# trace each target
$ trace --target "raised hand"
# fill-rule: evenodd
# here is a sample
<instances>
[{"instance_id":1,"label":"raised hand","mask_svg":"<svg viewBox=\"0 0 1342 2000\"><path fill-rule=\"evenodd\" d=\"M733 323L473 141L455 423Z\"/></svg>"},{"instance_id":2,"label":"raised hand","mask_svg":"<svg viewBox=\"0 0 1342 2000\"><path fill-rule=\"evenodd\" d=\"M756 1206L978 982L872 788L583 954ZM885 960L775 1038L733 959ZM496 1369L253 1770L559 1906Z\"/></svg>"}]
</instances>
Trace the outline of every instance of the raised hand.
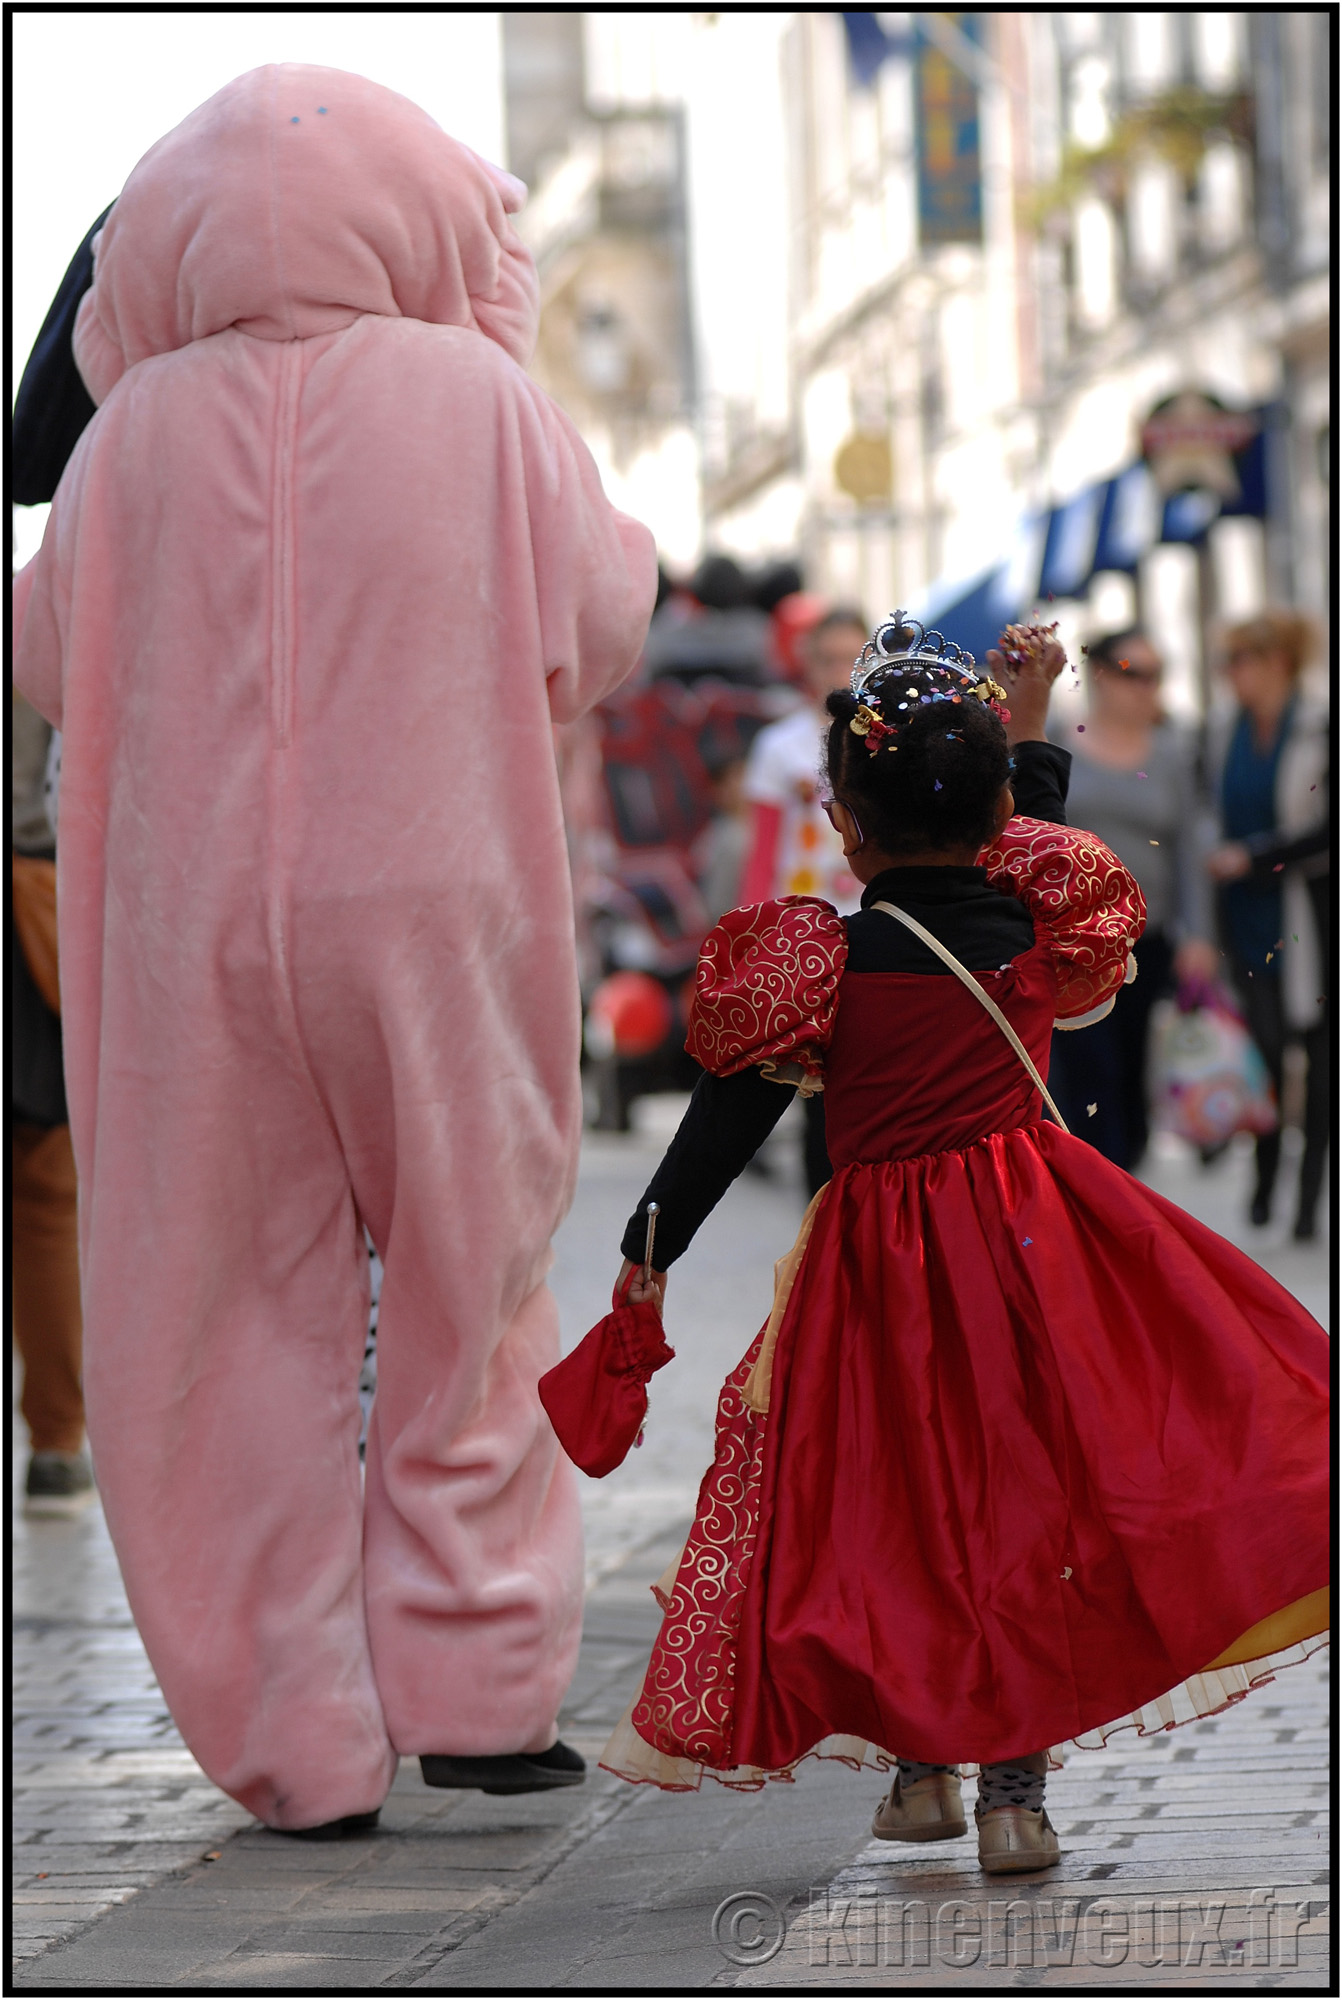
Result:
<instances>
[{"instance_id":1,"label":"raised hand","mask_svg":"<svg viewBox=\"0 0 1342 2000\"><path fill-rule=\"evenodd\" d=\"M1011 624L1003 630L1001 648L991 648L987 654L987 667L1006 689L1010 718L1006 728L1008 743L1044 740L1051 688L1067 664L1065 649L1056 637L1057 623L1045 626L1033 624Z\"/></svg>"}]
</instances>

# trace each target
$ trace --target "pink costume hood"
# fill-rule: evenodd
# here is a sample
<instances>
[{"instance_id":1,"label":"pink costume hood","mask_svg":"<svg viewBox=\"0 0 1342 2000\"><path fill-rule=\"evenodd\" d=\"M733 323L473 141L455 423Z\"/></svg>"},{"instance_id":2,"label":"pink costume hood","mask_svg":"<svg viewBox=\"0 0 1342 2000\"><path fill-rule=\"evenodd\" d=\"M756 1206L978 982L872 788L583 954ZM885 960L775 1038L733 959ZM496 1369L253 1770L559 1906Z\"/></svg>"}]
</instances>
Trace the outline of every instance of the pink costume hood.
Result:
<instances>
[{"instance_id":1,"label":"pink costume hood","mask_svg":"<svg viewBox=\"0 0 1342 2000\"><path fill-rule=\"evenodd\" d=\"M341 330L365 313L477 329L525 367L535 344L539 291L532 261L508 219L526 198L524 185L449 136L421 109L384 87L356 75L305 64L265 66L232 81L156 144L134 168L96 244L95 281L79 312L74 342L76 361L93 398L100 404L129 367L234 326L254 337L284 342Z\"/></svg>"}]
</instances>

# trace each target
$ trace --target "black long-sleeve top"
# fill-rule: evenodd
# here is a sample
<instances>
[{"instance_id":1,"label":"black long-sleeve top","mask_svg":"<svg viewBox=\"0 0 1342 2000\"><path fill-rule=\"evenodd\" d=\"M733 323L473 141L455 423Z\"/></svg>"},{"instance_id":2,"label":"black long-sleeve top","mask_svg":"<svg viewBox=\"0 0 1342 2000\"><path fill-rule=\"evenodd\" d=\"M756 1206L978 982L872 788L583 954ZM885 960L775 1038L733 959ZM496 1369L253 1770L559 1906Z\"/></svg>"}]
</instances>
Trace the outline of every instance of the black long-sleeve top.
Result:
<instances>
[{"instance_id":1,"label":"black long-sleeve top","mask_svg":"<svg viewBox=\"0 0 1342 2000\"><path fill-rule=\"evenodd\" d=\"M1325 864L1331 853L1332 828L1325 822L1303 833L1290 835L1277 830L1244 839L1241 843L1251 856L1250 877L1260 879L1282 868L1323 860ZM1308 875L1328 873L1326 866L1305 870Z\"/></svg>"},{"instance_id":2,"label":"black long-sleeve top","mask_svg":"<svg viewBox=\"0 0 1342 2000\"><path fill-rule=\"evenodd\" d=\"M653 1262L664 1271L685 1251L698 1228L771 1133L792 1100L792 1092L753 1067L730 1077L700 1076L679 1129L625 1229L620 1252L634 1262L644 1256L647 1202L659 1203ZM845 971L955 976L916 935L870 907L880 900L894 900L911 913L971 970L992 970L1032 948L1034 926L1023 904L993 888L981 867L896 867L877 876L864 890L861 909L843 920L849 937ZM1012 785L1018 813L1043 821L1066 825L1066 796L1071 760L1069 752L1043 741L1016 744Z\"/></svg>"}]
</instances>

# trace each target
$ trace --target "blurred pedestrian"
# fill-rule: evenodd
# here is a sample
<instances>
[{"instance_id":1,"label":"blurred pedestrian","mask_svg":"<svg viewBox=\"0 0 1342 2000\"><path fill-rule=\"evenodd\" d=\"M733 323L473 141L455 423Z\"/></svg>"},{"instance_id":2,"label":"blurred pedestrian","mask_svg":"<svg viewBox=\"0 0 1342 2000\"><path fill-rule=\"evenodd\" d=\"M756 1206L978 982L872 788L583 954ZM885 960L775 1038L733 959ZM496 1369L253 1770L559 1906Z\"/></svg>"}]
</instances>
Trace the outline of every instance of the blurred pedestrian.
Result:
<instances>
[{"instance_id":1,"label":"blurred pedestrian","mask_svg":"<svg viewBox=\"0 0 1342 2000\"><path fill-rule=\"evenodd\" d=\"M24 1369L20 1408L32 1451L25 1476L24 1512L36 1516L71 1516L85 1509L94 1495L93 1477L85 1445L76 1179L64 1085L55 912L55 836L46 784L53 730L20 696L14 695L12 714L12 907L9 927L12 1054L12 1326Z\"/></svg>"},{"instance_id":2,"label":"blurred pedestrian","mask_svg":"<svg viewBox=\"0 0 1342 2000\"><path fill-rule=\"evenodd\" d=\"M800 650L807 635L827 613L830 607L826 599L810 592L799 590L780 599L771 611L772 647L776 669L784 682L797 689L805 691L806 673Z\"/></svg>"},{"instance_id":3,"label":"blurred pedestrian","mask_svg":"<svg viewBox=\"0 0 1342 2000\"><path fill-rule=\"evenodd\" d=\"M698 565L686 592L676 591L661 600L650 627L643 655L643 673L649 679L672 677L689 686L707 678L752 687L766 686L772 678L769 658L771 629L769 614L754 601L750 581L734 557L710 552Z\"/></svg>"},{"instance_id":4,"label":"blurred pedestrian","mask_svg":"<svg viewBox=\"0 0 1342 2000\"><path fill-rule=\"evenodd\" d=\"M10 925L12 1056L12 1294L14 1333L25 1371L20 1406L32 1448L25 1480L25 1514L67 1517L82 1511L94 1497L94 1482L85 1443L76 1179L64 1085L55 917L55 812L49 779L54 731L18 694L12 708L13 904ZM20 381L11 428L11 499L22 506L50 503L70 456L96 409L73 360L72 337L79 306L92 281L94 240L111 211L98 215L68 265Z\"/></svg>"},{"instance_id":5,"label":"blurred pedestrian","mask_svg":"<svg viewBox=\"0 0 1342 2000\"><path fill-rule=\"evenodd\" d=\"M1086 708L1083 723L1054 731L1054 739L1073 753L1067 815L1071 824L1093 831L1123 862L1142 887L1147 907L1147 926L1135 949L1136 979L1121 989L1104 1021L1054 1036L1049 1083L1071 1129L1124 1169L1135 1172L1146 1150L1149 1131L1148 1049L1151 1008L1180 980L1215 977L1217 958L1211 935L1212 913L1205 869L1206 823L1199 809L1195 734L1166 717L1161 707L1162 658L1142 629L1131 627L1105 635L1086 648Z\"/></svg>"},{"instance_id":6,"label":"blurred pedestrian","mask_svg":"<svg viewBox=\"0 0 1342 2000\"><path fill-rule=\"evenodd\" d=\"M368 1827L404 1754L437 1786L522 1792L581 1782L584 1760L556 1740L555 1718L576 1657L582 1606L581 1515L535 1387L558 1353L557 1311L543 1276L572 1185L581 1128L578 985L553 733L619 684L636 660L655 593L655 555L648 531L611 509L582 440L524 372L538 325L536 268L510 221L525 192L392 91L339 71L294 64L256 70L218 92L139 162L104 225L73 348L96 412L61 479L40 553L15 581L15 681L63 737L60 916L66 1073L83 1214L86 1398L99 1484L135 1619L177 1726L209 1776L273 1828L325 1837ZM378 1386L360 1487L358 1377L368 1318L365 1222L382 1259Z\"/></svg>"},{"instance_id":7,"label":"blurred pedestrian","mask_svg":"<svg viewBox=\"0 0 1342 2000\"><path fill-rule=\"evenodd\" d=\"M825 815L819 767L827 722L823 704L830 693L848 686L856 658L869 636L860 610L836 605L812 625L797 645L805 676L806 701L792 713L762 730L752 745L744 786L751 817L750 839L739 900L746 905L785 895L821 896L844 915L858 908L860 892L845 861L842 841ZM804 1173L809 1196L831 1176L824 1140L824 1108L820 1094L805 1097Z\"/></svg>"},{"instance_id":8,"label":"blurred pedestrian","mask_svg":"<svg viewBox=\"0 0 1342 2000\"><path fill-rule=\"evenodd\" d=\"M1231 626L1224 635L1224 672L1235 706L1214 716L1208 732L1208 766L1223 839L1208 859L1209 872L1218 884L1221 935L1247 1021L1281 1098L1286 1047L1294 1039L1305 1054L1304 1141L1293 1230L1298 1241L1314 1237L1329 1140L1329 1033L1325 1003L1332 969L1328 783L1328 714L1325 699L1302 684L1303 672L1317 653L1320 638L1312 621L1291 610L1273 609ZM1281 1129L1258 1137L1250 1221L1257 1227L1269 1223L1280 1159Z\"/></svg>"},{"instance_id":9,"label":"blurred pedestrian","mask_svg":"<svg viewBox=\"0 0 1342 2000\"><path fill-rule=\"evenodd\" d=\"M695 846L700 888L708 918L714 923L727 911L741 902L741 886L750 837L750 811L745 795L746 758L727 755L708 760L707 771L713 802L712 818Z\"/></svg>"},{"instance_id":10,"label":"blurred pedestrian","mask_svg":"<svg viewBox=\"0 0 1342 2000\"><path fill-rule=\"evenodd\" d=\"M824 814L819 763L825 725L824 702L830 692L848 685L856 656L867 637L860 612L849 607L833 607L816 621L797 644L805 675L806 701L787 716L761 730L750 750L744 791L751 810L751 839L741 897L747 903L785 894L821 895L844 912L856 907L853 881L844 861L842 844Z\"/></svg>"}]
</instances>

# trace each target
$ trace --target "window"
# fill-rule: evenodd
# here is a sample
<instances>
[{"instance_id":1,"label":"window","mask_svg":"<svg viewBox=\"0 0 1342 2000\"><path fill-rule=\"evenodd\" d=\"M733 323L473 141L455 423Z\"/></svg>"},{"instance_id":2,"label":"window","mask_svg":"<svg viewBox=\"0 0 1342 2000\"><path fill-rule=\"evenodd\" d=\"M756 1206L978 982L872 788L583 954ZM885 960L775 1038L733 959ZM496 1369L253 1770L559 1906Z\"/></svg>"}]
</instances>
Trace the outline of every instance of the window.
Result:
<instances>
[{"instance_id":1,"label":"window","mask_svg":"<svg viewBox=\"0 0 1342 2000\"><path fill-rule=\"evenodd\" d=\"M1126 66L1128 78L1135 92L1143 95L1155 93L1171 86L1177 81L1177 61L1173 21L1169 12L1134 12L1127 16L1128 41Z\"/></svg>"},{"instance_id":2,"label":"window","mask_svg":"<svg viewBox=\"0 0 1342 2000\"><path fill-rule=\"evenodd\" d=\"M1193 34L1193 66L1196 79L1207 91L1232 90L1240 78L1242 23L1238 16L1229 12L1197 12L1190 17Z\"/></svg>"},{"instance_id":3,"label":"window","mask_svg":"<svg viewBox=\"0 0 1342 2000\"><path fill-rule=\"evenodd\" d=\"M1167 278L1172 274L1178 252L1178 211L1179 191L1172 171L1163 161L1148 161L1139 166L1133 174L1128 203L1128 226L1133 266L1139 276L1149 281Z\"/></svg>"}]
</instances>

